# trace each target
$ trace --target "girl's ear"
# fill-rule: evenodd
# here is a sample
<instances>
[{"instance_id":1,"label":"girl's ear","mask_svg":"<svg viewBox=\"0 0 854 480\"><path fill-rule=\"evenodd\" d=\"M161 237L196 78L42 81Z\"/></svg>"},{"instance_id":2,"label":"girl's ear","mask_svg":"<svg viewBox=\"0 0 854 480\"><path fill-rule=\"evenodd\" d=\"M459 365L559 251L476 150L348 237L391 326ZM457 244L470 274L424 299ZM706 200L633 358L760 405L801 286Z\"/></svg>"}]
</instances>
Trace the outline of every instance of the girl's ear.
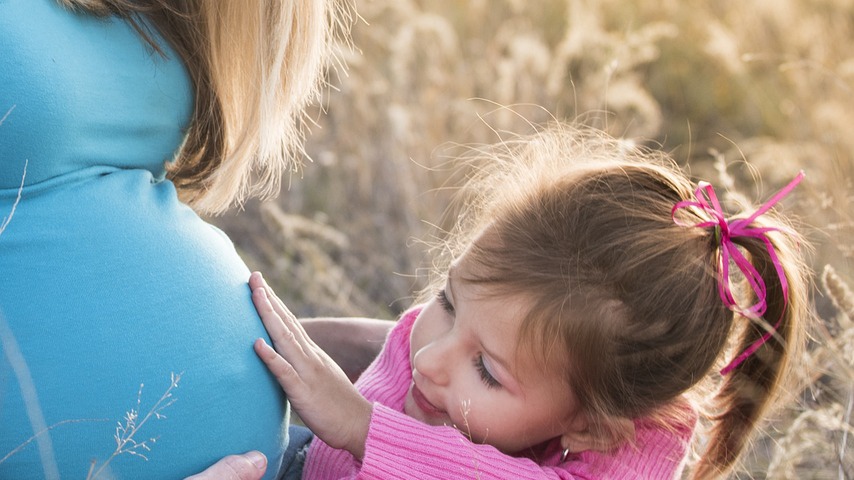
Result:
<instances>
[{"instance_id":1,"label":"girl's ear","mask_svg":"<svg viewBox=\"0 0 854 480\"><path fill-rule=\"evenodd\" d=\"M590 450L605 452L613 450L621 446L626 440L634 437L634 422L627 418L617 418L609 419L594 426L583 417L579 416L572 423L567 431L561 437L561 446L570 452L575 453Z\"/></svg>"}]
</instances>

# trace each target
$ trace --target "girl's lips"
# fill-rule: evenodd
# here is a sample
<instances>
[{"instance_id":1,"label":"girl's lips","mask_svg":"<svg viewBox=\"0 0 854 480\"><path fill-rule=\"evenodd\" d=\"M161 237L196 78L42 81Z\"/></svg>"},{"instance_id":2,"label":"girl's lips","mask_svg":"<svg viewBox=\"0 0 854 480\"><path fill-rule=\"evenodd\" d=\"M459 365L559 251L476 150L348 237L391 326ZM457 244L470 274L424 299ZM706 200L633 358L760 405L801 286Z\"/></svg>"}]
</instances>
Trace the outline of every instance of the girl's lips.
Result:
<instances>
[{"instance_id":1,"label":"girl's lips","mask_svg":"<svg viewBox=\"0 0 854 480\"><path fill-rule=\"evenodd\" d=\"M429 401L413 382L411 390L413 400L417 407L429 416L433 416L437 417L442 415L444 413Z\"/></svg>"}]
</instances>

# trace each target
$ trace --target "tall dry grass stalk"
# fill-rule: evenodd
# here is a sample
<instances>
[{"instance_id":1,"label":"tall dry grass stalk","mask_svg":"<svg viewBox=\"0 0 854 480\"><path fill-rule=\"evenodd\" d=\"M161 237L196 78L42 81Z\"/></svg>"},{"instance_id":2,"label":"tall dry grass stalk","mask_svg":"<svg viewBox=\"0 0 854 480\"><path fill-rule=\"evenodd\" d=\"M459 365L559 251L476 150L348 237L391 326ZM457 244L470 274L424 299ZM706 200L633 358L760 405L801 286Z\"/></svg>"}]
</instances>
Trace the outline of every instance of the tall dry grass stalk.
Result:
<instances>
[{"instance_id":1,"label":"tall dry grass stalk","mask_svg":"<svg viewBox=\"0 0 854 480\"><path fill-rule=\"evenodd\" d=\"M91 461L85 480L95 480L99 478L113 478L109 473L109 465L117 456L126 455L138 457L144 461L148 460L147 454L151 451L157 437L150 437L146 439L141 439L141 431L145 424L151 420L159 420L167 418L164 411L177 400L173 397L173 391L178 387L182 374L175 374L173 371L170 375L170 383L162 395L150 408L146 413L142 413L142 396L144 384L140 384L137 396L136 406L127 411L122 421L117 422L114 438L115 442L115 449L100 465L96 458Z\"/></svg>"},{"instance_id":2,"label":"tall dry grass stalk","mask_svg":"<svg viewBox=\"0 0 854 480\"><path fill-rule=\"evenodd\" d=\"M824 472L827 478L849 479L854 477L854 422L851 417L854 406L854 294L844 280L839 277L832 266L826 265L821 276L821 287L836 309L836 314L816 331L816 344L804 363L808 366L805 370L812 395L807 404L802 405L792 421L785 428L774 449L768 472L769 478L794 479L810 477L817 472Z\"/></svg>"},{"instance_id":3,"label":"tall dry grass stalk","mask_svg":"<svg viewBox=\"0 0 854 480\"><path fill-rule=\"evenodd\" d=\"M361 20L352 28L352 46L340 45L339 54L348 68L330 71L330 84L306 148L313 159L273 204L247 204L245 212L215 220L229 233L252 268L261 269L297 315L335 314L392 317L408 304L410 293L422 285L421 270L429 267L424 242L446 229L448 201L465 173L454 168L454 144L495 143L501 131L531 132L531 125L556 119L579 119L630 141L656 145L671 152L696 177L722 183L735 203L769 196L804 168L808 178L784 207L815 245L811 260L817 272L831 264L840 279L854 279L854 134L848 131L854 122L854 0L676 1L574 0L445 2L436 0L373 0L356 2ZM806 393L774 422L745 461L743 476L778 478L780 472L813 455L796 453L799 438L839 449L842 429L825 435L828 415L848 412L843 386L851 379L838 367L809 359L814 370L803 375L818 394ZM812 358L838 358L826 352L854 348L831 298L844 301L848 296L816 290L816 311L827 334L815 332ZM809 467L813 478L840 478L837 461Z\"/></svg>"}]
</instances>

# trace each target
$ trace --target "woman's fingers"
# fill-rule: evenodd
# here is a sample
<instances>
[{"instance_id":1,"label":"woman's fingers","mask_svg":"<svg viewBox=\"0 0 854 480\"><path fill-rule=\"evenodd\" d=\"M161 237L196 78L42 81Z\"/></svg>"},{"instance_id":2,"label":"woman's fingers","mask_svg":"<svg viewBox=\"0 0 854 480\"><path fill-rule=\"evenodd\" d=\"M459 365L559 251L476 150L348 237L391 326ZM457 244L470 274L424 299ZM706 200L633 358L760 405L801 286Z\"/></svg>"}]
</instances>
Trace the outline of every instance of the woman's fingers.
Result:
<instances>
[{"instance_id":1,"label":"woman's fingers","mask_svg":"<svg viewBox=\"0 0 854 480\"><path fill-rule=\"evenodd\" d=\"M185 480L259 480L265 472L267 467L267 461L263 454L256 451L252 451L242 455L231 455L223 458L203 472L186 478Z\"/></svg>"}]
</instances>

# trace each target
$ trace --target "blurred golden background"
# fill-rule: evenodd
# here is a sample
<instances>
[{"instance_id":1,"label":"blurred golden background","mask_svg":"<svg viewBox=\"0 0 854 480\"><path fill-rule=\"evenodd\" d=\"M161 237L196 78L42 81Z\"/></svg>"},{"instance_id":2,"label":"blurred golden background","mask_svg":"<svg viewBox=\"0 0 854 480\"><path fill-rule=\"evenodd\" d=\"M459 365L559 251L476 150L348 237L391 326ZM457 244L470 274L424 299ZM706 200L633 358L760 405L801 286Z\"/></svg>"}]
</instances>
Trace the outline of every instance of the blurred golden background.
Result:
<instances>
[{"instance_id":1,"label":"blurred golden background","mask_svg":"<svg viewBox=\"0 0 854 480\"><path fill-rule=\"evenodd\" d=\"M351 43L339 45L340 66L331 69L323 102L312 112L306 150L311 159L295 174L277 199L246 204L244 209L211 220L227 232L250 267L261 271L297 316L334 315L392 317L411 304L413 291L421 288L429 261L426 241L440 234L451 195L461 179L451 162L455 146L498 142L500 131L523 133L554 118L591 124L625 139L666 150L697 179L710 180L733 203L761 203L803 169L808 178L780 207L798 223L813 244L808 257L815 270L815 304L820 321L803 371L804 391L796 393L745 460L739 478L854 478L854 295L849 287L854 281L854 0L637 0L475 0L467 1L357 0Z\"/></svg>"}]
</instances>

